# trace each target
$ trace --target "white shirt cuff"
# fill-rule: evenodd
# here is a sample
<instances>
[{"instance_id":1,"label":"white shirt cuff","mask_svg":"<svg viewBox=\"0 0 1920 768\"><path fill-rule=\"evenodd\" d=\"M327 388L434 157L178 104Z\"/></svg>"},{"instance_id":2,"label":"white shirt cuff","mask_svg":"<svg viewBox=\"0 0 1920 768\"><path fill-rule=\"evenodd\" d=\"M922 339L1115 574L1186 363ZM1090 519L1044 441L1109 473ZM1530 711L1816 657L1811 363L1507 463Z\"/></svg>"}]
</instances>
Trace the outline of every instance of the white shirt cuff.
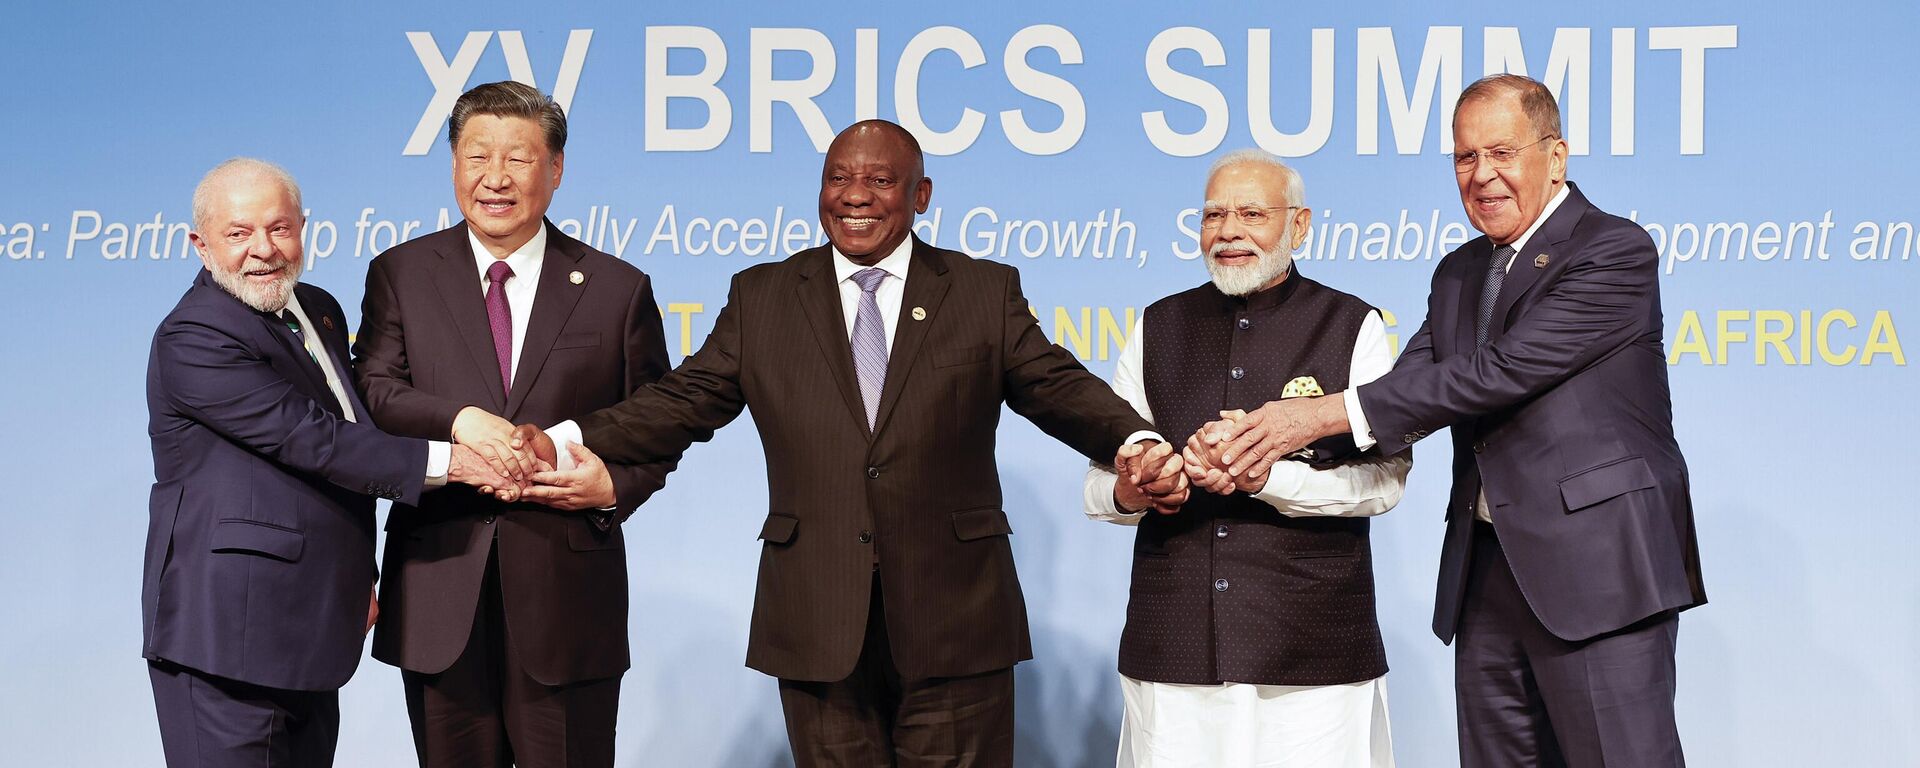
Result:
<instances>
[{"instance_id":1,"label":"white shirt cuff","mask_svg":"<svg viewBox=\"0 0 1920 768\"><path fill-rule=\"evenodd\" d=\"M1150 440L1160 442L1167 442L1159 433L1149 430L1142 430L1133 433L1126 438L1122 445L1128 445L1145 440Z\"/></svg>"},{"instance_id":2,"label":"white shirt cuff","mask_svg":"<svg viewBox=\"0 0 1920 768\"><path fill-rule=\"evenodd\" d=\"M572 444L584 445L583 433L576 421L566 420L544 431L552 441L556 449L556 470L564 471L573 470L575 463L567 445Z\"/></svg>"},{"instance_id":3,"label":"white shirt cuff","mask_svg":"<svg viewBox=\"0 0 1920 768\"><path fill-rule=\"evenodd\" d=\"M1351 433L1357 448L1362 451L1368 450L1377 443L1369 423L1361 407L1356 387L1352 387L1342 393Z\"/></svg>"},{"instance_id":4,"label":"white shirt cuff","mask_svg":"<svg viewBox=\"0 0 1920 768\"><path fill-rule=\"evenodd\" d=\"M429 489L443 487L447 483L450 466L450 458L451 444L445 441L429 440L426 470L426 475L424 487Z\"/></svg>"},{"instance_id":5,"label":"white shirt cuff","mask_svg":"<svg viewBox=\"0 0 1920 768\"><path fill-rule=\"evenodd\" d=\"M1117 474L1097 464L1091 464L1088 469L1084 485L1084 512L1089 519L1125 525L1137 524L1146 511L1127 512L1119 508L1114 499L1114 493L1118 480Z\"/></svg>"}]
</instances>

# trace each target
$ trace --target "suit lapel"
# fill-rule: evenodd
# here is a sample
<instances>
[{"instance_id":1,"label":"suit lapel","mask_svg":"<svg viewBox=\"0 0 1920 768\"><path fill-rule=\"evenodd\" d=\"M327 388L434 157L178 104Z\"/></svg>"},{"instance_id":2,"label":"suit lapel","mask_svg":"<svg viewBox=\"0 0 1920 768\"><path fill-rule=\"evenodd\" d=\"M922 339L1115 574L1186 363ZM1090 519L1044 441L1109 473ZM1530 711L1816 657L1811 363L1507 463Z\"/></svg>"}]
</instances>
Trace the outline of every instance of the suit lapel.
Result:
<instances>
[{"instance_id":1,"label":"suit lapel","mask_svg":"<svg viewBox=\"0 0 1920 768\"><path fill-rule=\"evenodd\" d=\"M824 247L814 250L799 272L800 279L795 286L796 298L808 321L849 413L863 430L867 429L865 410L856 386L850 345L843 317L838 285L831 263L831 251Z\"/></svg>"},{"instance_id":2,"label":"suit lapel","mask_svg":"<svg viewBox=\"0 0 1920 768\"><path fill-rule=\"evenodd\" d=\"M266 313L254 312L268 327L269 334L278 342L282 351L301 373L307 386L306 393L313 397L325 408L339 416L339 405L325 381L324 374L310 353L297 339L291 330L281 318Z\"/></svg>"},{"instance_id":3,"label":"suit lapel","mask_svg":"<svg viewBox=\"0 0 1920 768\"><path fill-rule=\"evenodd\" d=\"M1584 197L1569 183L1568 194L1551 216L1528 240L1524 248L1517 256L1507 276L1494 311L1494 320L1489 330L1489 343L1503 335L1514 307L1538 282L1539 277L1551 266L1553 258L1568 258L1571 254L1554 254L1560 244L1570 237L1574 225L1585 213L1589 206ZM1548 255L1550 262L1536 266L1536 260L1543 254Z\"/></svg>"},{"instance_id":4,"label":"suit lapel","mask_svg":"<svg viewBox=\"0 0 1920 768\"><path fill-rule=\"evenodd\" d=\"M441 262L437 267L435 276L436 286L447 311L447 316L462 340L492 400L492 412L504 412L507 397L500 376L478 271L466 227L462 223L456 246L439 251Z\"/></svg>"},{"instance_id":5,"label":"suit lapel","mask_svg":"<svg viewBox=\"0 0 1920 768\"><path fill-rule=\"evenodd\" d=\"M302 306L307 312L308 316L318 327L311 330L321 341L330 358L348 401L354 411L354 420L363 423L371 423L370 417L354 384L355 379L350 369L344 330L334 323L344 324L344 319L336 320L320 301L302 297ZM329 388L326 393L329 400L334 399Z\"/></svg>"},{"instance_id":6,"label":"suit lapel","mask_svg":"<svg viewBox=\"0 0 1920 768\"><path fill-rule=\"evenodd\" d=\"M886 426L890 413L898 401L932 323L912 316L913 309L923 309L927 317L939 318L939 309L950 284L946 266L932 249L915 237L901 307L901 316L896 319L895 338L888 360L888 367L875 424L875 434Z\"/></svg>"},{"instance_id":7,"label":"suit lapel","mask_svg":"<svg viewBox=\"0 0 1920 768\"><path fill-rule=\"evenodd\" d=\"M584 292L587 280L574 285L570 278L581 259L574 242L548 223L547 244L534 300L513 379L513 387L508 396L504 416L511 421L516 417L555 342ZM581 274L590 281L591 275Z\"/></svg>"}]
</instances>

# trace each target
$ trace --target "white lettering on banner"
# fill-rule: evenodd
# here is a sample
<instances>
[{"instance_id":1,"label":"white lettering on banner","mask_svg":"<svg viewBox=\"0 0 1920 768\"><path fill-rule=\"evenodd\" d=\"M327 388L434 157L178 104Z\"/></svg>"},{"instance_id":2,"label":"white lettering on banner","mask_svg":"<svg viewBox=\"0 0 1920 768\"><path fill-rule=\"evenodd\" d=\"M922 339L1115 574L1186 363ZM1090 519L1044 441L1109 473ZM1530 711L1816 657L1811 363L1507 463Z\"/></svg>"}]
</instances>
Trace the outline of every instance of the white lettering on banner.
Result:
<instances>
[{"instance_id":1,"label":"white lettering on banner","mask_svg":"<svg viewBox=\"0 0 1920 768\"><path fill-rule=\"evenodd\" d=\"M964 108L956 126L946 131L937 131L928 126L921 117L918 92L921 69L926 59L936 50L950 50L958 55L963 69L972 69L985 63L984 52L976 39L964 30L949 25L925 29L911 39L901 54L895 73L895 109L900 124L916 137L927 154L942 156L957 154L971 146L978 137L985 122L985 115L971 108Z\"/></svg>"},{"instance_id":2,"label":"white lettering on banner","mask_svg":"<svg viewBox=\"0 0 1920 768\"><path fill-rule=\"evenodd\" d=\"M772 152L772 106L775 101L784 102L792 109L817 151L824 153L834 134L833 129L814 99L824 93L835 77L836 60L833 45L824 34L816 30L796 28L754 28L751 32L750 57L750 151L758 153ZM801 80L776 80L773 75L773 62L776 50L806 53L812 62L808 75Z\"/></svg>"},{"instance_id":3,"label":"white lettering on banner","mask_svg":"<svg viewBox=\"0 0 1920 768\"><path fill-rule=\"evenodd\" d=\"M1391 27L1359 28L1356 45L1358 58L1356 132L1356 154L1378 155L1380 89L1384 89L1397 152L1403 155L1418 154L1421 150L1428 122L1429 110L1438 94L1439 107L1440 147L1452 147L1453 96L1461 90L1461 27L1429 27L1411 97L1406 92Z\"/></svg>"},{"instance_id":4,"label":"white lettering on banner","mask_svg":"<svg viewBox=\"0 0 1920 768\"><path fill-rule=\"evenodd\" d=\"M1208 81L1173 69L1170 60L1174 51L1189 50L1198 52L1203 67L1221 67L1227 63L1226 54L1219 40L1208 31L1194 27L1177 27L1162 31L1152 39L1145 55L1145 65L1150 83L1161 93L1200 108L1206 117L1202 126L1192 133L1181 133L1172 128L1163 109L1142 113L1142 122L1147 136L1155 147L1168 154L1180 157L1194 157L1213 152L1226 137L1231 112L1223 93Z\"/></svg>"},{"instance_id":5,"label":"white lettering on banner","mask_svg":"<svg viewBox=\"0 0 1920 768\"><path fill-rule=\"evenodd\" d=\"M1312 31L1311 99L1307 126L1300 133L1283 133L1274 126L1271 110L1271 30L1251 28L1248 32L1248 70L1247 91L1250 132L1256 144L1265 151L1281 157L1302 157L1311 155L1325 146L1331 135L1334 112L1334 34L1333 29L1316 29Z\"/></svg>"},{"instance_id":6,"label":"white lettering on banner","mask_svg":"<svg viewBox=\"0 0 1920 768\"><path fill-rule=\"evenodd\" d=\"M1069 81L1052 74L1033 69L1025 59L1031 51L1041 48L1053 48L1063 65L1079 65L1084 61L1079 43L1069 31L1056 25L1038 25L1019 30L1008 42L1004 57L1007 79L1016 90L1054 105L1062 111L1061 125L1053 131L1042 132L1032 129L1020 110L1003 110L999 114L1003 132L1015 147L1028 154L1045 156L1063 153L1075 145L1084 133L1087 117L1084 98Z\"/></svg>"},{"instance_id":7,"label":"white lettering on banner","mask_svg":"<svg viewBox=\"0 0 1920 768\"><path fill-rule=\"evenodd\" d=\"M1650 28L1647 47L1651 50L1679 50L1681 55L1680 98L1680 146L1682 155L1696 155L1704 153L1704 101L1705 53L1707 49L1737 47L1737 26Z\"/></svg>"},{"instance_id":8,"label":"white lettering on banner","mask_svg":"<svg viewBox=\"0 0 1920 768\"><path fill-rule=\"evenodd\" d=\"M465 91L490 38L497 34L511 79L538 88L522 32L509 30L497 32L469 31L454 56L447 60L430 32L407 32L406 36L434 91L402 152L403 156L426 155L458 98ZM592 30L576 29L570 31L550 94L565 113L571 114L571 106L591 42Z\"/></svg>"},{"instance_id":9,"label":"white lettering on banner","mask_svg":"<svg viewBox=\"0 0 1920 768\"><path fill-rule=\"evenodd\" d=\"M1585 156L1590 151L1591 29L1582 28L1561 28L1556 30L1549 52L1545 73L1539 80L1554 94L1563 111L1563 138L1568 142L1570 155ZM1483 72L1504 72L1523 75L1528 74L1519 28L1510 27L1488 27L1483 32Z\"/></svg>"},{"instance_id":10,"label":"white lettering on banner","mask_svg":"<svg viewBox=\"0 0 1920 768\"><path fill-rule=\"evenodd\" d=\"M718 147L729 133L732 120L731 102L717 85L726 68L727 51L718 34L707 28L690 26L649 26L645 32L645 90L644 146L646 151L705 151ZM708 111L706 123L696 128L670 128L668 120L668 106L674 98L701 100ZM675 48L697 50L703 55L704 65L699 73L675 75L668 72L668 52Z\"/></svg>"}]
</instances>

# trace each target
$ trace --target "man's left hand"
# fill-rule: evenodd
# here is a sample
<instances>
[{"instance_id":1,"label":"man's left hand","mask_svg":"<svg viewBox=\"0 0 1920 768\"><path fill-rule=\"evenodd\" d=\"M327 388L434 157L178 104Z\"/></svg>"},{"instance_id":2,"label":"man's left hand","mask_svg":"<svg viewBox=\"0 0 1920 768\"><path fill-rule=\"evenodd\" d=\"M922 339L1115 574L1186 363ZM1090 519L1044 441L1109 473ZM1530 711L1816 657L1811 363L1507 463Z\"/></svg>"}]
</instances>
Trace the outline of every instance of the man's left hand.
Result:
<instances>
[{"instance_id":1,"label":"man's left hand","mask_svg":"<svg viewBox=\"0 0 1920 768\"><path fill-rule=\"evenodd\" d=\"M520 498L564 510L596 510L611 507L617 502L612 481L606 465L592 452L583 445L569 442L566 447L574 461L574 466L571 470L537 472L531 478L534 484L521 492Z\"/></svg>"},{"instance_id":2,"label":"man's left hand","mask_svg":"<svg viewBox=\"0 0 1920 768\"><path fill-rule=\"evenodd\" d=\"M1346 420L1344 401L1339 395L1292 398L1270 402L1238 419L1214 423L1202 431L1201 439L1209 448L1209 460L1215 465L1224 468L1230 477L1262 478L1273 464L1317 439L1344 431Z\"/></svg>"}]
</instances>

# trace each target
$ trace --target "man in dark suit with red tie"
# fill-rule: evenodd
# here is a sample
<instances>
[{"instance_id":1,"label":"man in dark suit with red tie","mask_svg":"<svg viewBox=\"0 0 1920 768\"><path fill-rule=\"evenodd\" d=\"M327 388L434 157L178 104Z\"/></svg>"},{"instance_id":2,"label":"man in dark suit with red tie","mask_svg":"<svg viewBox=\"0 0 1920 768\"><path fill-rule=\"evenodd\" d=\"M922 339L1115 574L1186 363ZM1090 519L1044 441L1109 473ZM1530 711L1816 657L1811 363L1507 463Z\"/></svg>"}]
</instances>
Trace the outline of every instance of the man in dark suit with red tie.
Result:
<instances>
[{"instance_id":1,"label":"man in dark suit with red tie","mask_svg":"<svg viewBox=\"0 0 1920 768\"><path fill-rule=\"evenodd\" d=\"M1086 456L1121 462L1129 480L1166 479L1153 493L1184 494L1184 475L1169 446L1139 444L1152 428L1101 381L1041 333L1010 267L927 245L909 234L915 214L926 210L932 190L917 142L900 126L872 119L842 131L827 150L819 195L819 217L831 244L738 273L705 345L671 374L616 406L551 429L587 468L539 475L527 497L575 505L576 486L598 482L596 452L614 463L654 461L677 455L750 408L766 455L770 497L746 664L776 677L797 765L1008 766L1013 762L1013 665L1032 656L1024 607L1014 565L993 448L1003 403ZM523 425L524 438L539 442L543 433Z\"/></svg>"},{"instance_id":2,"label":"man in dark suit with red tie","mask_svg":"<svg viewBox=\"0 0 1920 768\"><path fill-rule=\"evenodd\" d=\"M1464 766L1680 766L1684 761L1674 717L1678 612L1705 603L1685 463L1672 428L1654 245L1641 227L1596 208L1566 177L1567 144L1561 139L1559 109L1546 86L1520 75L1495 75L1474 83L1460 95L1454 119L1453 165L1468 219L1484 234L1445 257L1435 272L1426 320L1387 376L1336 395L1271 403L1236 423L1208 427L1220 467L1255 472L1281 454L1320 436L1351 432L1359 443L1395 454L1440 428L1451 428L1455 460L1433 626L1442 641L1454 641L1461 759Z\"/></svg>"},{"instance_id":3,"label":"man in dark suit with red tie","mask_svg":"<svg viewBox=\"0 0 1920 768\"><path fill-rule=\"evenodd\" d=\"M565 235L544 218L563 171L566 119L558 105L529 85L504 82L477 86L455 102L449 122L454 188L465 222L392 248L374 260L369 272L355 362L374 420L387 431L472 445L521 481L532 471L531 460L508 447L509 419L554 422L612 405L668 370L664 340L650 280L636 268ZM374 657L401 667L418 755L422 766L611 766L620 677L628 667L626 561L621 521L662 485L675 457L615 468L589 493L593 503L581 513L562 514L544 506L505 503L478 493L444 494L417 505L396 504L389 519L382 598L386 608L374 637Z\"/></svg>"},{"instance_id":4,"label":"man in dark suit with red tie","mask_svg":"<svg viewBox=\"0 0 1920 768\"><path fill-rule=\"evenodd\" d=\"M338 690L358 667L365 633L379 611L373 599L375 498L407 503L465 489L427 492L444 483L505 484L470 447L384 434L373 427L348 371L344 317L332 295L301 283L303 213L298 186L283 169L263 161L237 157L209 171L194 193L192 241L205 267L155 333L146 383L155 474L142 589L143 637L166 763L177 768L330 766L338 734Z\"/></svg>"}]
</instances>

